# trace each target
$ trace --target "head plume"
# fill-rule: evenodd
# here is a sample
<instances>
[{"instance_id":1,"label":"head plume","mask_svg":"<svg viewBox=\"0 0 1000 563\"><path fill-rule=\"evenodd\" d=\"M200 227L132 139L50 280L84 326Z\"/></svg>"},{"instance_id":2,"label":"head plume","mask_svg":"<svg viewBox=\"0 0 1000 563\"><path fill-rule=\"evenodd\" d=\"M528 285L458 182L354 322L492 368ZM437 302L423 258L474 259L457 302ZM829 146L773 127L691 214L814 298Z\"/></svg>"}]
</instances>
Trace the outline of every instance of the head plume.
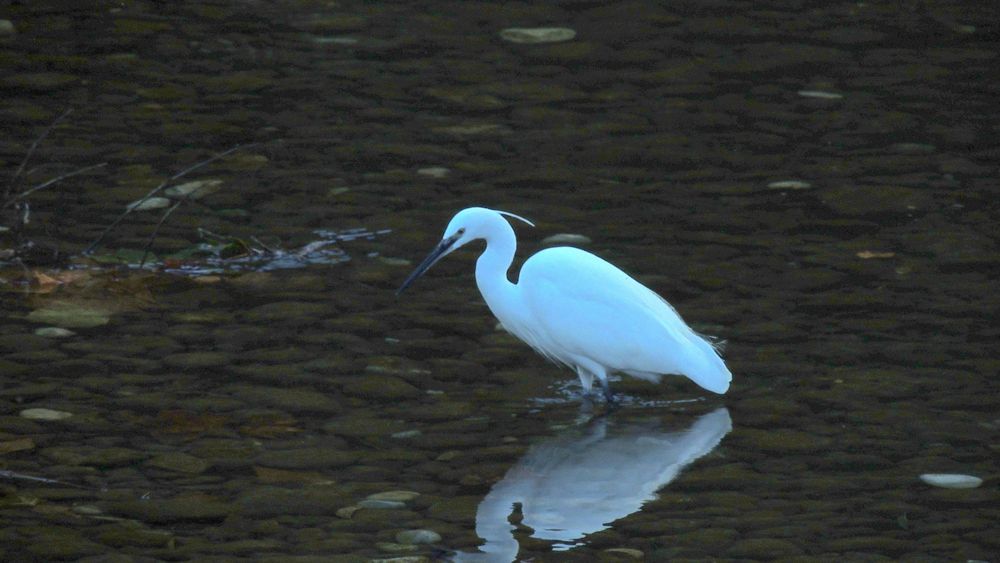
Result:
<instances>
[{"instance_id":1,"label":"head plume","mask_svg":"<svg viewBox=\"0 0 1000 563\"><path fill-rule=\"evenodd\" d=\"M500 210L493 210L504 216L511 217L527 224L532 227L535 227L535 224L529 220L521 216L508 212Z\"/></svg>"}]
</instances>

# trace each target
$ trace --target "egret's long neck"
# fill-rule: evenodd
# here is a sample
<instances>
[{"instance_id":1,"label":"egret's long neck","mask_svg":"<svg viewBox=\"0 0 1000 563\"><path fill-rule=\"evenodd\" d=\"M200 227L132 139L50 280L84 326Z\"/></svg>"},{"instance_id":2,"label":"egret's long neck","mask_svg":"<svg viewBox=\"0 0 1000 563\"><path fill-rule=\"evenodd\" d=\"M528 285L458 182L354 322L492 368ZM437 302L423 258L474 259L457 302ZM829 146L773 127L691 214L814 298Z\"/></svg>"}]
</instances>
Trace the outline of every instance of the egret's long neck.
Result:
<instances>
[{"instance_id":1,"label":"egret's long neck","mask_svg":"<svg viewBox=\"0 0 1000 563\"><path fill-rule=\"evenodd\" d=\"M516 311L516 286L508 280L507 273L512 264L516 248L516 238L513 230L506 221L498 217L498 221L492 231L486 238L486 248L477 261L476 270L476 281L481 293L494 315L503 323Z\"/></svg>"}]
</instances>

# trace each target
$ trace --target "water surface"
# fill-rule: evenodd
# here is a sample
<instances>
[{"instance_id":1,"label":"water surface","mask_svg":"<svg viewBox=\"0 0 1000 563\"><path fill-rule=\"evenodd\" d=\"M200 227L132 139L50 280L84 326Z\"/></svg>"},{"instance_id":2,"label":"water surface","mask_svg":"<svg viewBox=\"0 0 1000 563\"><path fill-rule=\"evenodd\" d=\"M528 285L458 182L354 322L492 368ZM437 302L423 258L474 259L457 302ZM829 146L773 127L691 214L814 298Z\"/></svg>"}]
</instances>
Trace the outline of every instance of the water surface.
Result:
<instances>
[{"instance_id":1,"label":"water surface","mask_svg":"<svg viewBox=\"0 0 1000 563\"><path fill-rule=\"evenodd\" d=\"M915 9L875 4L694 2L412 3L278 1L230 4L132 2L118 6L15 5L0 9L3 100L0 168L13 178L33 142L67 108L10 186L12 195L88 165L108 164L31 194L26 239L46 251L25 256L26 267L55 279L25 289L20 265L7 263L0 307L0 486L0 557L6 560L355 561L394 557L468 557L497 545L494 560L876 560L945 561L994 559L998 544L997 223L996 22L990 6L927 1ZM473 285L474 250L455 253L398 300L392 291L440 236L451 213L474 204L524 214L538 227L520 228L519 262L555 233L585 234L584 245L666 296L697 330L725 338L734 387L723 397L706 396L686 380L616 382L626 404L608 417L586 409L569 372L554 367L498 329ZM182 178L221 181L220 190L176 209L151 245L153 267L136 273L105 265L113 256L135 264L163 211L135 212L94 253L104 266L76 258L125 208L177 172L228 148L258 142ZM199 231L292 253L332 233L366 233L336 240L318 260L228 268L198 251ZM503 28L572 28L573 40L515 45L500 36ZM977 489L942 489L921 482L924 473L968 474L985 480ZM609 466L637 493L616 503L594 495ZM721 412L727 417L698 447L683 448L699 424ZM631 466L609 453L640 444ZM0 214L0 225L13 225L12 205Z\"/></svg>"}]
</instances>

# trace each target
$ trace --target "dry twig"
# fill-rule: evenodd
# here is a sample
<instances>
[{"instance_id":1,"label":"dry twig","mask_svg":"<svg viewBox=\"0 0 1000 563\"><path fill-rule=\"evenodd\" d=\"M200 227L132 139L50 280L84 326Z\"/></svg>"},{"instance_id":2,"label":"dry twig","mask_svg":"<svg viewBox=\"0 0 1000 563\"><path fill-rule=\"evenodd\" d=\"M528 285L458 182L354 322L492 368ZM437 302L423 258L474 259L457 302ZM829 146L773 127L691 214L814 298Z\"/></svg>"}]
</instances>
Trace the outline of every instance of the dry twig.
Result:
<instances>
[{"instance_id":1,"label":"dry twig","mask_svg":"<svg viewBox=\"0 0 1000 563\"><path fill-rule=\"evenodd\" d=\"M103 162L98 164L89 166L70 172L49 180L38 185L10 198L5 201L0 209L4 209L11 206L16 202L24 199L33 193L50 186L64 179L78 175L88 171L106 166L108 162Z\"/></svg>"},{"instance_id":2,"label":"dry twig","mask_svg":"<svg viewBox=\"0 0 1000 563\"><path fill-rule=\"evenodd\" d=\"M39 136L32 144L16 171L9 181L4 193L4 200L8 199L14 187L14 184L23 172L27 164L42 140L66 117L72 113L72 108L70 108L54 120Z\"/></svg>"},{"instance_id":3,"label":"dry twig","mask_svg":"<svg viewBox=\"0 0 1000 563\"><path fill-rule=\"evenodd\" d=\"M161 192L173 182L191 172L242 149L254 146L258 143L253 143L246 145L237 145L225 151L193 165L177 173L163 181L156 187L150 191L132 205L128 206L125 211L114 220L82 253L89 254L103 241L105 237L133 211L141 206L142 203ZM173 210L172 207L161 220L160 225Z\"/></svg>"}]
</instances>

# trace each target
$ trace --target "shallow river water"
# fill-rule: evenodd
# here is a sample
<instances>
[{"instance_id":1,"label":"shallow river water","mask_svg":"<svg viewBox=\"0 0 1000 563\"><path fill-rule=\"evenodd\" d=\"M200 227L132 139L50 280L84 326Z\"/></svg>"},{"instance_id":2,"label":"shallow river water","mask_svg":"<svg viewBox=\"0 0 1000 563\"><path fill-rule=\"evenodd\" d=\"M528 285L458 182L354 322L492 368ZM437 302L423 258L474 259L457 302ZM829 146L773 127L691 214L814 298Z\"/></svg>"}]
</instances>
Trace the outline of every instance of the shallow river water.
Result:
<instances>
[{"instance_id":1,"label":"shallow river water","mask_svg":"<svg viewBox=\"0 0 1000 563\"><path fill-rule=\"evenodd\" d=\"M990 3L766 2L334 2L279 0L241 2L29 2L0 5L0 196L0 261L0 559L7 561L610 561L755 560L764 561L996 561L1000 552L999 247L998 23ZM454 211L474 204L504 209L533 219L537 227L515 225L521 245L515 265L562 234L624 269L669 299L697 330L723 338L734 381L727 395L712 396L681 377L657 385L629 379L613 382L623 405L611 412L581 396L575 374L552 365L498 328L474 286L475 249L456 252L397 299L393 291L438 239ZM176 173L237 145L242 148L168 183L201 182L205 192L158 202L179 207L155 230L167 207L131 213L84 259L81 254L126 208ZM962 488L929 484L926 474L957 475ZM45 188L16 197L54 178L103 163ZM263 255L258 261L231 259L249 248ZM510 28L561 28L547 33L503 32ZM135 267L152 237L146 268Z\"/></svg>"}]
</instances>

